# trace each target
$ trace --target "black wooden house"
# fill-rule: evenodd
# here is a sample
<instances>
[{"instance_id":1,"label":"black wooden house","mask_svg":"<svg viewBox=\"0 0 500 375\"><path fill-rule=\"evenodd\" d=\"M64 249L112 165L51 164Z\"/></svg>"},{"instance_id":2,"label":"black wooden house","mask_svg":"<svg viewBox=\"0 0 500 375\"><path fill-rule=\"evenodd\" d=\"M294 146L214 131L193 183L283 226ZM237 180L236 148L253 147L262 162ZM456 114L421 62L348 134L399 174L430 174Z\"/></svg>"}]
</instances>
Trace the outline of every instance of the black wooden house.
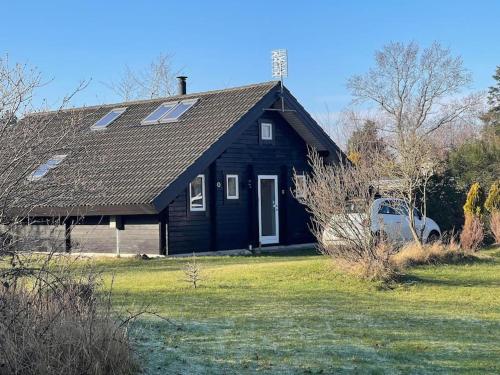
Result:
<instances>
[{"instance_id":1,"label":"black wooden house","mask_svg":"<svg viewBox=\"0 0 500 375\"><path fill-rule=\"evenodd\" d=\"M293 170L303 174L308 171L307 154L308 146L313 147L331 162L338 162L341 151L286 88L282 89L279 81L187 95L185 91L174 97L82 108L64 112L60 116L79 114L81 119L81 133L79 143L87 145L98 158L89 160L88 179L103 187L104 194L83 195L76 204L57 203L34 212L38 218L69 217L66 221L66 250L96 252L171 254L254 248L258 246L304 244L314 241L308 228L309 218L305 208L293 196ZM87 165L84 155L72 154L71 149L64 155L56 155L33 173L33 183L38 183L49 174L54 178L72 168L72 164Z\"/></svg>"}]
</instances>

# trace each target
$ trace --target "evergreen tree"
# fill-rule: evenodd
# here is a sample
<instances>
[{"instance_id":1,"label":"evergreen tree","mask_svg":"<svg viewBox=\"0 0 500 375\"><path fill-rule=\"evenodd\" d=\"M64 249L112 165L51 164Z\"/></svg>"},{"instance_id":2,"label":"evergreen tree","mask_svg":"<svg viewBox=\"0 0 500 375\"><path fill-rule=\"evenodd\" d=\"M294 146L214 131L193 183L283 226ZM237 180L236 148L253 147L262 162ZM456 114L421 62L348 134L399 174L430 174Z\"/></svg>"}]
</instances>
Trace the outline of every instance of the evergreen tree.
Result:
<instances>
[{"instance_id":1,"label":"evergreen tree","mask_svg":"<svg viewBox=\"0 0 500 375\"><path fill-rule=\"evenodd\" d=\"M486 199L484 206L487 211L491 213L500 210L500 180L494 182L491 186Z\"/></svg>"},{"instance_id":2,"label":"evergreen tree","mask_svg":"<svg viewBox=\"0 0 500 375\"><path fill-rule=\"evenodd\" d=\"M498 66L494 75L493 74L493 79L496 81L494 85L489 88L488 93L488 104L490 105L490 109L482 118L485 124L486 131L488 135L492 136L500 137L500 66Z\"/></svg>"},{"instance_id":3,"label":"evergreen tree","mask_svg":"<svg viewBox=\"0 0 500 375\"><path fill-rule=\"evenodd\" d=\"M489 88L488 102L490 106L489 110L482 118L484 125L479 138L472 139L450 153L449 158L449 165L450 171L460 187L467 189L472 183L476 181L480 182L482 186L489 186L500 178L500 66L498 66L494 76L495 84Z\"/></svg>"},{"instance_id":4,"label":"evergreen tree","mask_svg":"<svg viewBox=\"0 0 500 375\"><path fill-rule=\"evenodd\" d=\"M383 155L388 156L387 145L383 139L379 136L377 127L375 122L367 119L362 127L354 131L348 141L348 155L351 161L355 164L357 164L362 161L369 161L372 155Z\"/></svg>"},{"instance_id":5,"label":"evergreen tree","mask_svg":"<svg viewBox=\"0 0 500 375\"><path fill-rule=\"evenodd\" d=\"M493 77L496 82L495 85L490 87L488 93L488 102L491 107L491 112L496 112L494 113L500 114L500 66L497 66L495 74L494 73Z\"/></svg>"},{"instance_id":6,"label":"evergreen tree","mask_svg":"<svg viewBox=\"0 0 500 375\"><path fill-rule=\"evenodd\" d=\"M465 216L470 215L481 216L484 197L484 194L482 189L480 183L476 182L471 187L468 192L466 201L463 208Z\"/></svg>"}]
</instances>

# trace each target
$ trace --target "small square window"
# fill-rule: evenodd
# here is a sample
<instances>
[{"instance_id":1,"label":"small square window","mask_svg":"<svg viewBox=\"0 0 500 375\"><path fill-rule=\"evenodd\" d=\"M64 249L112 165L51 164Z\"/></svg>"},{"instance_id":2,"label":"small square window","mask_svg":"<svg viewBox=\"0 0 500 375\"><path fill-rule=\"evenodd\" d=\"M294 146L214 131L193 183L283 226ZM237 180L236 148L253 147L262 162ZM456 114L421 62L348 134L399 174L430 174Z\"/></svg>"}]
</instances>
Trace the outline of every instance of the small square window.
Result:
<instances>
[{"instance_id":1,"label":"small square window","mask_svg":"<svg viewBox=\"0 0 500 375\"><path fill-rule=\"evenodd\" d=\"M261 139L264 140L272 140L273 138L272 129L273 131L272 123L266 122L262 122L261 125Z\"/></svg>"},{"instance_id":2,"label":"small square window","mask_svg":"<svg viewBox=\"0 0 500 375\"><path fill-rule=\"evenodd\" d=\"M226 195L227 199L239 199L239 192L238 175L226 175Z\"/></svg>"},{"instance_id":3,"label":"small square window","mask_svg":"<svg viewBox=\"0 0 500 375\"><path fill-rule=\"evenodd\" d=\"M199 175L189 184L190 200L190 211L205 211L206 207L205 198L205 175Z\"/></svg>"},{"instance_id":4,"label":"small square window","mask_svg":"<svg viewBox=\"0 0 500 375\"><path fill-rule=\"evenodd\" d=\"M305 175L296 175L295 178L295 184L296 182L295 191L295 196L298 198L302 198L305 196L306 190L306 179Z\"/></svg>"}]
</instances>

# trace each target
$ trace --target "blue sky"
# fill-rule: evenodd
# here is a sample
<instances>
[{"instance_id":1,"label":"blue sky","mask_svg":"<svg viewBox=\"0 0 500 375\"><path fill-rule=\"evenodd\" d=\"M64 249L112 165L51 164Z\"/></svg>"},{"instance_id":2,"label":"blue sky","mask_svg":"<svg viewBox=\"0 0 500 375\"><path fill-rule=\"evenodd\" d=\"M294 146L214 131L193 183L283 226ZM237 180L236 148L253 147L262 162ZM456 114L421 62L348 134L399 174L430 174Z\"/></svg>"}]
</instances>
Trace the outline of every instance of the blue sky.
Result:
<instances>
[{"instance_id":1,"label":"blue sky","mask_svg":"<svg viewBox=\"0 0 500 375\"><path fill-rule=\"evenodd\" d=\"M133 68L142 68L160 53L175 54L175 62L189 76L188 91L195 92L271 80L270 51L276 48L287 48L289 52L289 77L286 84L312 114L324 112L327 105L331 111L341 110L350 100L345 84L350 75L364 72L372 65L374 51L390 41L415 41L424 46L436 40L463 57L466 67L472 71L474 83L470 90L482 90L492 84L491 76L500 61L500 1L383 1L129 1L12 1L2 6L3 17L0 26L0 52L9 54L11 61L26 61L38 67L45 77L55 79L42 91L49 103L55 105L83 79L93 79L89 87L74 100L74 105L119 101L101 82L117 79L126 63Z\"/></svg>"}]
</instances>

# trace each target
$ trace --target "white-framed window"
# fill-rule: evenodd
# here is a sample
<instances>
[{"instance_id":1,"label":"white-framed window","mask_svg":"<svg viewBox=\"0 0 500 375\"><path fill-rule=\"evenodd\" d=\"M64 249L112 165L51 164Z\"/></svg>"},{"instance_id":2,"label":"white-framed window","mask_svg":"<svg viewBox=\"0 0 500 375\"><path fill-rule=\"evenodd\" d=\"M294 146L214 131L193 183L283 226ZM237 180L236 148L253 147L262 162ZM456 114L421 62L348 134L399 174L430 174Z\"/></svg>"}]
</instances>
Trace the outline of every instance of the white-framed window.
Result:
<instances>
[{"instance_id":1,"label":"white-framed window","mask_svg":"<svg viewBox=\"0 0 500 375\"><path fill-rule=\"evenodd\" d=\"M189 184L190 204L190 211L205 211L206 207L205 188L205 175L199 175Z\"/></svg>"},{"instance_id":2,"label":"white-framed window","mask_svg":"<svg viewBox=\"0 0 500 375\"><path fill-rule=\"evenodd\" d=\"M272 140L273 138L273 128L272 123L268 122L262 122L261 125L261 139L264 140Z\"/></svg>"},{"instance_id":3,"label":"white-framed window","mask_svg":"<svg viewBox=\"0 0 500 375\"><path fill-rule=\"evenodd\" d=\"M302 198L305 196L306 188L306 179L305 175L296 175L295 182L296 183L295 190L295 194L297 198Z\"/></svg>"},{"instance_id":4,"label":"white-framed window","mask_svg":"<svg viewBox=\"0 0 500 375\"><path fill-rule=\"evenodd\" d=\"M226 175L226 195L227 199L239 199L239 180L238 175L231 174L227 174L229 175Z\"/></svg>"}]
</instances>

